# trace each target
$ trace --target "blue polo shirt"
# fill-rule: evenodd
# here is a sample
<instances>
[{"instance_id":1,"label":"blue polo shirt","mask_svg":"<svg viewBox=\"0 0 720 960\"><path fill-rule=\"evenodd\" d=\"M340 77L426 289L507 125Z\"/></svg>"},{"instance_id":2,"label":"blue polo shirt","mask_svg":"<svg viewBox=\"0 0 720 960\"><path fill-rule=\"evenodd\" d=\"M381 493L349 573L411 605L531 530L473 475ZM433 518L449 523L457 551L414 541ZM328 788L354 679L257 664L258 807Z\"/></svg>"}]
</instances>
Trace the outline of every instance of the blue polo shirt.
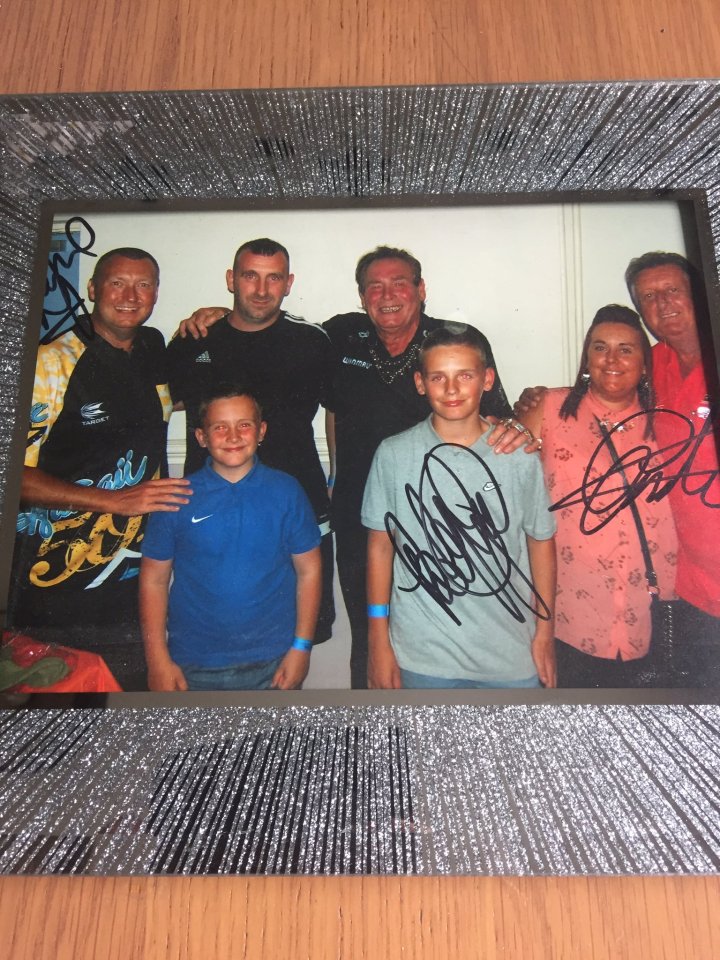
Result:
<instances>
[{"instance_id":1,"label":"blue polo shirt","mask_svg":"<svg viewBox=\"0 0 720 960\"><path fill-rule=\"evenodd\" d=\"M173 581L169 593L168 636L170 657L180 665L219 667L270 660L285 653L293 642L296 614L296 578L291 557L311 550L320 543L317 521L305 493L293 477L258 463L257 458L250 472L238 483L229 483L208 465L190 476L193 493L188 503L175 512L151 513L142 547L143 555L155 560L173 560Z\"/></svg>"}]
</instances>

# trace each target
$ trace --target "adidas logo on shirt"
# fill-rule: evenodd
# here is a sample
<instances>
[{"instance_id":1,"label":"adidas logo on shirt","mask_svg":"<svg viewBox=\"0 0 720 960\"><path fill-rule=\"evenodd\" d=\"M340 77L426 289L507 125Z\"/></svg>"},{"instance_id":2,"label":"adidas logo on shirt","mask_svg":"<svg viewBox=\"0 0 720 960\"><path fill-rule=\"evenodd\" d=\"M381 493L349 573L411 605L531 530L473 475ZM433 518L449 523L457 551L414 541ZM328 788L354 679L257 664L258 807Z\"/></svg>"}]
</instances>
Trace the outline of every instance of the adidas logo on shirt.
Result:
<instances>
[{"instance_id":1,"label":"adidas logo on shirt","mask_svg":"<svg viewBox=\"0 0 720 960\"><path fill-rule=\"evenodd\" d=\"M211 363L211 359L209 354L207 350L194 359L196 363Z\"/></svg>"}]
</instances>

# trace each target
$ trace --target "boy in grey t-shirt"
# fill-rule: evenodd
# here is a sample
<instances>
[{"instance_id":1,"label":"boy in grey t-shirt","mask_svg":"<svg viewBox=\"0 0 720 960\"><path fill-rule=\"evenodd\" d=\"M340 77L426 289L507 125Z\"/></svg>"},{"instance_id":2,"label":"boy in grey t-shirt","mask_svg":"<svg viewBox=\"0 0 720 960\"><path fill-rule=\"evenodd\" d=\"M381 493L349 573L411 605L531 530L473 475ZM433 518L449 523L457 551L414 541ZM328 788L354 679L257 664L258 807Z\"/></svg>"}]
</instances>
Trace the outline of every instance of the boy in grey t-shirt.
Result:
<instances>
[{"instance_id":1,"label":"boy in grey t-shirt","mask_svg":"<svg viewBox=\"0 0 720 960\"><path fill-rule=\"evenodd\" d=\"M538 458L520 451L496 458L484 438L491 427L478 413L481 394L491 387L494 378L475 328L453 324L429 334L420 351L420 371L415 374L416 389L427 397L433 412L426 421L383 442L377 451L365 491L361 521L370 530L368 546L369 686L373 688L428 687L526 687L555 685L553 612L555 589L555 527Z\"/></svg>"}]
</instances>

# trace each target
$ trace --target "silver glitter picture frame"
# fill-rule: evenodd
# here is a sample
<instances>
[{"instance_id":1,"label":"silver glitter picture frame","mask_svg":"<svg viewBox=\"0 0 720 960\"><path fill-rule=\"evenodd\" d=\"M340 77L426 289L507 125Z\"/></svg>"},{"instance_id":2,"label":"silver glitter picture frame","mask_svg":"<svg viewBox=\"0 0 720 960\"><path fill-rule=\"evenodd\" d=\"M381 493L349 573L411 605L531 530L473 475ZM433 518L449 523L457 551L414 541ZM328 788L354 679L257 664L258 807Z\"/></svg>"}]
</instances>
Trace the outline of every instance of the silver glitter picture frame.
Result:
<instances>
[{"instance_id":1,"label":"silver glitter picture frame","mask_svg":"<svg viewBox=\"0 0 720 960\"><path fill-rule=\"evenodd\" d=\"M171 695L124 695L10 704L0 715L0 873L168 874L678 874L715 872L720 864L718 697L679 690L670 704L665 692L356 693L329 691L288 694L187 695L180 705ZM718 305L720 86L713 81L646 83L104 94L6 97L0 101L0 142L2 153L0 275L3 328L0 469L5 547L15 521L20 465L11 452L22 448L29 384L20 378L41 303L32 278L41 258L40 225L47 203L218 203L230 200L308 204L357 198L387 204L451 202L460 196L517 197L681 196L694 202L711 307ZM0 585L8 582L8 549L4 549Z\"/></svg>"}]
</instances>

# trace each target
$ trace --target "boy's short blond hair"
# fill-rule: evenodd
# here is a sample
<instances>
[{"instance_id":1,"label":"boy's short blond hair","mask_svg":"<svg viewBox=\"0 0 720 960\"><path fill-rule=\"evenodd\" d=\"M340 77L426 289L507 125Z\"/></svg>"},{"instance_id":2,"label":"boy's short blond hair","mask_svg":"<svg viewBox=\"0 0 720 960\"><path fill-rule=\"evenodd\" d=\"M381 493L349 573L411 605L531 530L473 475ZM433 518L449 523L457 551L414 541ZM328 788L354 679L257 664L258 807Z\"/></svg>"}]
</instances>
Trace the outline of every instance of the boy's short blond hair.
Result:
<instances>
[{"instance_id":1,"label":"boy's short blond hair","mask_svg":"<svg viewBox=\"0 0 720 960\"><path fill-rule=\"evenodd\" d=\"M476 328L466 324L451 322L446 322L444 326L429 333L424 339L420 346L418 357L418 364L421 374L425 374L425 358L428 352L436 347L447 346L467 346L476 350L480 356L484 366L488 366L488 358L485 337Z\"/></svg>"},{"instance_id":2,"label":"boy's short blond hair","mask_svg":"<svg viewBox=\"0 0 720 960\"><path fill-rule=\"evenodd\" d=\"M256 413L258 423L262 422L262 407L253 392L242 385L230 383L219 383L216 387L204 394L198 406L198 422L204 431L207 412L211 404L217 400L230 399L237 397L246 397L253 403Z\"/></svg>"}]
</instances>

